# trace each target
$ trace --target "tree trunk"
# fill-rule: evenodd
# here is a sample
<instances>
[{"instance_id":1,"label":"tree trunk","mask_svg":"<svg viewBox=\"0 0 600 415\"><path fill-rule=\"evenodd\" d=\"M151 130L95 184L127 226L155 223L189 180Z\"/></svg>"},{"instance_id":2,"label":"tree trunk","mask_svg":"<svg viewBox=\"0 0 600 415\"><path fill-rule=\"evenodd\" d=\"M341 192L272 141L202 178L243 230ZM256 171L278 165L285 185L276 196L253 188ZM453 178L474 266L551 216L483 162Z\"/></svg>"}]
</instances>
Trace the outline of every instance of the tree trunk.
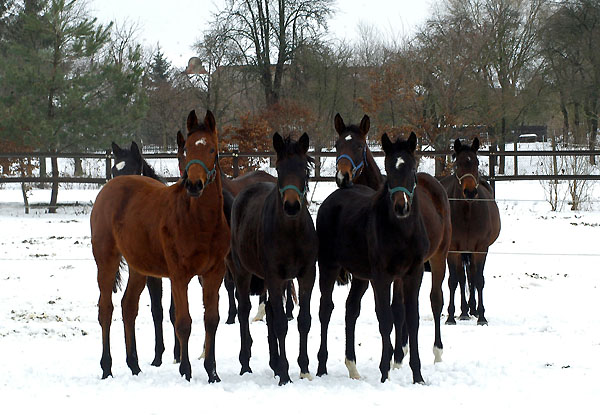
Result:
<instances>
[{"instance_id":1,"label":"tree trunk","mask_svg":"<svg viewBox=\"0 0 600 415\"><path fill-rule=\"evenodd\" d=\"M29 214L30 213L30 209L29 204L27 192L28 191L27 186L25 182L22 182L21 184L21 188L24 202L25 210L25 214Z\"/></svg>"},{"instance_id":2,"label":"tree trunk","mask_svg":"<svg viewBox=\"0 0 600 415\"><path fill-rule=\"evenodd\" d=\"M506 142L506 118L507 117L503 116L501 122L501 135L499 145L499 150L502 152L506 150L505 144ZM498 174L505 174L505 156L502 155L501 157L500 155Z\"/></svg>"},{"instance_id":3,"label":"tree trunk","mask_svg":"<svg viewBox=\"0 0 600 415\"><path fill-rule=\"evenodd\" d=\"M569 122L568 111L565 104L563 103L561 98L561 110L563 117L563 126L562 128L563 142L568 142L569 130Z\"/></svg>"},{"instance_id":4,"label":"tree trunk","mask_svg":"<svg viewBox=\"0 0 600 415\"><path fill-rule=\"evenodd\" d=\"M44 157L40 157L40 178L44 180L47 176L46 171L46 158ZM47 187L45 182L41 182L37 185L39 189L43 189Z\"/></svg>"},{"instance_id":5,"label":"tree trunk","mask_svg":"<svg viewBox=\"0 0 600 415\"><path fill-rule=\"evenodd\" d=\"M582 136L581 132L580 109L581 105L577 102L575 102L574 107L574 132L573 130L574 138L574 143L579 145L583 144Z\"/></svg>"},{"instance_id":6,"label":"tree trunk","mask_svg":"<svg viewBox=\"0 0 600 415\"><path fill-rule=\"evenodd\" d=\"M57 209L57 198L59 185L58 180L59 175L58 166L58 158L55 156L51 157L52 172L52 176L53 180L52 185L50 205L48 211L50 213L56 213Z\"/></svg>"},{"instance_id":7,"label":"tree trunk","mask_svg":"<svg viewBox=\"0 0 600 415\"><path fill-rule=\"evenodd\" d=\"M84 175L81 158L76 157L75 159L74 157L74 176L79 177Z\"/></svg>"}]
</instances>

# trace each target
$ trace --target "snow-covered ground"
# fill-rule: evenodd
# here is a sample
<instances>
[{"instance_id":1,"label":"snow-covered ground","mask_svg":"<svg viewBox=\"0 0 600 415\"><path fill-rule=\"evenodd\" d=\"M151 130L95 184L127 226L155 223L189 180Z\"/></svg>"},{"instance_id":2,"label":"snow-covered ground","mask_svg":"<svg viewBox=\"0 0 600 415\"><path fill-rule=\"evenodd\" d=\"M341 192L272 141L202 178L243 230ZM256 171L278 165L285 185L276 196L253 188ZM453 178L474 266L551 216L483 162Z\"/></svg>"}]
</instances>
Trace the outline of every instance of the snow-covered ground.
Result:
<instances>
[{"instance_id":1,"label":"snow-covered ground","mask_svg":"<svg viewBox=\"0 0 600 415\"><path fill-rule=\"evenodd\" d=\"M79 202L50 215L40 208L25 216L19 189L0 188L0 400L3 413L122 413L133 411L140 414L189 412L248 413L279 411L283 413L321 413L328 410L353 413L368 411L440 413L476 412L493 413L588 413L596 410L600 388L600 315L596 309L600 294L600 204L592 204L592 211L551 213L539 182L497 183L502 229L498 241L491 247L486 266L485 305L489 326L478 327L475 320L441 327L444 346L443 363L433 364L433 322L429 302L430 274L425 274L420 299L421 321L419 335L422 370L427 385L413 385L409 365L392 372L390 381L381 385L378 365L382 350L371 290L365 295L357 329L357 365L363 380L349 380L344 362L344 305L348 287L335 287L334 308L329 333L329 375L309 381L299 379L297 320L290 321L287 348L293 384L279 388L269 367L265 323L251 324L253 340L252 373L239 377L239 325L224 325L227 308L225 288L221 294L221 321L217 334L216 357L221 383L209 385L200 356L204 339L200 285L193 279L189 291L193 328L190 342L193 376L190 384L179 376L177 365L172 364L173 335L166 315L164 324L166 348L162 368L151 367L154 350L153 331L148 295L143 292L136 329L141 375L133 377L126 364L120 307L121 291L113 296L115 307L111 336L114 378L100 380L101 338L97 315L98 290L90 243L89 214L98 189L64 188L59 191L59 202ZM311 308L313 323L309 338L310 371L315 375L319 342L318 287L316 283ZM315 215L319 204L335 187L331 182L311 185L312 211ZM49 190L33 190L31 203L49 201ZM444 321L448 299L448 288L444 283ZM166 293L162 304L167 311L170 302ZM600 199L596 185L593 198Z\"/></svg>"}]
</instances>

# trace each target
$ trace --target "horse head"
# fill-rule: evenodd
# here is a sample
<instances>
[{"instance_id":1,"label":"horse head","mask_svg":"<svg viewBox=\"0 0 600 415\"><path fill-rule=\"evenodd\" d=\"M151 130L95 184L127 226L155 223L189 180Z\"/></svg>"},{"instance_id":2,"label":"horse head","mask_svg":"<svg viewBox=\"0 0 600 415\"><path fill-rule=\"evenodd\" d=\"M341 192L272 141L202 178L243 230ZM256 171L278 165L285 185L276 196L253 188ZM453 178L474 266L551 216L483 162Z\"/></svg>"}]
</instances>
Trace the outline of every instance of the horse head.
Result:
<instances>
[{"instance_id":1,"label":"horse head","mask_svg":"<svg viewBox=\"0 0 600 415\"><path fill-rule=\"evenodd\" d=\"M391 200L394 214L400 219L408 217L411 212L414 194L417 183L417 178L416 174L417 166L414 154L417 146L417 137L413 131L407 140L402 140L398 139L393 143L385 132L381 139L383 149L385 153L385 167L387 175L387 190Z\"/></svg>"},{"instance_id":2,"label":"horse head","mask_svg":"<svg viewBox=\"0 0 600 415\"><path fill-rule=\"evenodd\" d=\"M456 160L455 165L455 175L461 188L462 195L468 199L472 199L477 198L479 182L479 174L478 170L479 164L477 155L477 151L479 148L479 140L475 136L471 145L472 146L463 145L459 139L455 139L454 148L455 152L453 156Z\"/></svg>"},{"instance_id":3,"label":"horse head","mask_svg":"<svg viewBox=\"0 0 600 415\"><path fill-rule=\"evenodd\" d=\"M111 170L112 176L114 177L124 175L142 175L143 163L142 156L138 146L133 140L129 150L121 148L114 142L112 142L112 150L114 157L114 165Z\"/></svg>"},{"instance_id":4,"label":"horse head","mask_svg":"<svg viewBox=\"0 0 600 415\"><path fill-rule=\"evenodd\" d=\"M289 136L284 140L279 133L275 133L273 137L273 145L277 154L276 169L278 174L277 183L280 198L285 214L290 217L295 217L300 213L302 204L306 202L306 196L308 192L309 166L315 160L307 154L309 146L309 136L305 133L296 141L292 140Z\"/></svg>"},{"instance_id":5,"label":"horse head","mask_svg":"<svg viewBox=\"0 0 600 415\"><path fill-rule=\"evenodd\" d=\"M180 160L180 170L182 164L185 166L182 171L182 183L190 197L197 197L201 196L204 188L215 180L217 174L218 164L218 139L215 119L211 111L207 110L204 122L200 124L194 110L189 113L187 120L187 139L184 138L179 130L177 138L178 145L182 150L183 154Z\"/></svg>"},{"instance_id":6,"label":"horse head","mask_svg":"<svg viewBox=\"0 0 600 415\"><path fill-rule=\"evenodd\" d=\"M351 186L355 178L359 176L365 168L367 161L366 157L368 148L366 139L370 126L370 120L368 116L364 115L359 126L354 125L346 126L339 112L335 117L334 122L335 128L339 136L336 142L336 184L342 188Z\"/></svg>"}]
</instances>

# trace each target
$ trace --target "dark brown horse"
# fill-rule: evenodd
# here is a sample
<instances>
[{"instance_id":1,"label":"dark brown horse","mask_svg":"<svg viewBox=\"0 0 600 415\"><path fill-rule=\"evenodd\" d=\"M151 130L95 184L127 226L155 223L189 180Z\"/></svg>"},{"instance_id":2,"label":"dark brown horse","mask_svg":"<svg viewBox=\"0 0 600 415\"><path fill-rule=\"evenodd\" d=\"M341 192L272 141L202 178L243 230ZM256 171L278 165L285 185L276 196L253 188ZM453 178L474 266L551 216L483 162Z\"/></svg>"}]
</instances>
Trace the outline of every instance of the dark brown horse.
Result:
<instances>
[{"instance_id":1,"label":"dark brown horse","mask_svg":"<svg viewBox=\"0 0 600 415\"><path fill-rule=\"evenodd\" d=\"M429 260L436 275L444 273L446 254L450 241L450 220L448 199L439 182L426 173L416 173L415 151L417 139L413 132L408 140L392 143L385 133L382 137L382 145L385 152L386 182L376 191L361 184L336 190L321 205L317 218L317 231L319 238L319 258L321 300L319 313L321 322L321 346L318 353L319 365L317 375L326 374L328 324L333 310L332 291L341 268L353 274L353 283L346 304L346 364L351 378L359 378L354 347L354 336L356 321L360 311L360 301L370 282L374 290L377 316L383 345L380 366L382 383L388 378L393 349L390 339L392 324L396 325L396 332L406 322L410 343L410 363L414 382L422 382L417 338L419 322L418 298L425 262ZM394 282L394 298L390 299L390 289ZM434 314L441 314L441 301ZM397 343L400 359L404 356Z\"/></svg>"},{"instance_id":2,"label":"dark brown horse","mask_svg":"<svg viewBox=\"0 0 600 415\"><path fill-rule=\"evenodd\" d=\"M280 386L290 382L289 367L285 346L288 324L283 307L282 294L287 282L294 278L298 278L299 290L299 303L298 328L300 335L300 351L298 359L302 378L310 378L308 367L307 340L311 322L310 309L310 300L315 278L318 241L311 215L308 210L306 197L308 190L309 166L313 160L307 153L310 138L304 133L297 142L289 138L284 139L276 133L272 141L277 154L276 166L278 174L277 184L259 183L245 188L234 200L231 221L231 251L227 261L234 278L239 304L239 315L241 339L240 362L242 366L240 374L251 372L250 361L252 340L249 328L248 316L250 309L249 298L252 280L257 277L263 279L268 291L268 299L266 304L270 366L278 377Z\"/></svg>"},{"instance_id":3,"label":"dark brown horse","mask_svg":"<svg viewBox=\"0 0 600 415\"><path fill-rule=\"evenodd\" d=\"M359 125L346 126L341 116L337 114L335 118L335 128L338 133L338 138L336 142L336 183L342 188L355 184L363 184L377 191L383 183L384 179L368 147L366 137L370 127L369 117L364 115ZM445 275L445 259L441 263L438 258L437 264L433 264L434 260L429 262L430 270L432 274L432 285L430 297L435 329L434 350L434 361L440 363L443 349L443 344L441 338L441 315L443 304L443 295L442 286ZM394 367L399 367L403 357L407 350L408 335L405 324L400 327L396 325L396 346L394 352ZM353 305L347 308L347 312L354 313L359 313L360 311L355 304L357 298L361 298L368 285L359 281L354 284L353 280L349 302ZM431 217L431 203L421 203L422 215L427 218ZM425 221L428 234L436 235L438 224ZM436 253L436 258L445 257L448 247L445 243L440 245ZM419 180L417 186L418 191L428 192L427 188L420 189L427 184L430 179L428 175L427 179ZM445 216L441 231L445 235L451 232L451 227ZM353 351L347 351L347 355L353 356Z\"/></svg>"},{"instance_id":4,"label":"dark brown horse","mask_svg":"<svg viewBox=\"0 0 600 415\"><path fill-rule=\"evenodd\" d=\"M454 297L456 288L460 283L461 303L461 311L460 320L469 320L469 310L471 315L478 316L478 325L486 325L487 321L484 315L485 309L483 303L484 267L489 246L497 239L501 228L499 211L494 198L494 193L490 185L479 176L477 152L479 148L479 139L475 137L471 145L463 145L459 139L454 142L455 171L452 175L445 177L440 180L450 199L452 222L452 240L448 257L450 298L446 324L456 324L454 315L455 309ZM468 306L465 297L465 268L468 280L470 294ZM477 291L478 297L477 302L475 296Z\"/></svg>"},{"instance_id":5,"label":"dark brown horse","mask_svg":"<svg viewBox=\"0 0 600 415\"><path fill-rule=\"evenodd\" d=\"M99 193L91 214L92 249L98 269L98 282L100 290L99 309L99 321L102 328L103 351L101 361L104 379L111 375L112 359L110 353L110 328L113 310L112 291L121 258L126 258L131 270L122 305L126 344L127 363L134 375L140 373L135 342L135 320L138 310L139 297L144 287L147 275L170 278L176 313L176 332L181 345L180 374L190 381L191 375L188 346L191 324L187 294L189 281L196 275L202 276L203 287L206 357L204 365L210 382L220 381L215 365L215 336L219 318L218 307L218 293L225 271L224 258L229 248L230 234L223 209L223 196L218 164L218 140L215 120L211 112L207 111L203 125L198 122L195 111L191 111L187 119L188 137L186 144L186 166L182 179L168 187L144 176L125 176L117 177L108 182Z\"/></svg>"},{"instance_id":6,"label":"dark brown horse","mask_svg":"<svg viewBox=\"0 0 600 415\"><path fill-rule=\"evenodd\" d=\"M226 191L230 192L234 198L245 188L256 183L267 182L276 183L277 179L268 173L260 170L249 172L234 178L228 178L221 170L221 176L223 187ZM234 324L237 312L234 283L228 271L224 280L224 284L228 293L229 306L228 313L228 317L225 324ZM289 321L293 319L294 298L296 295L292 280L290 281L286 289L286 315ZM257 321L262 320L265 314L265 309L266 293L260 293L259 308L257 314L252 321ZM184 158L184 143L178 140L178 150L177 154L180 172L185 167ZM177 343L175 351L177 354Z\"/></svg>"},{"instance_id":7,"label":"dark brown horse","mask_svg":"<svg viewBox=\"0 0 600 415\"><path fill-rule=\"evenodd\" d=\"M336 184L341 188L347 187L353 183L364 185L376 190L380 187L383 182L383 177L368 146L367 139L367 135L370 128L370 120L368 116L364 115L359 125L352 125L346 126L339 113L335 115L334 124L338 137L336 144Z\"/></svg>"}]
</instances>

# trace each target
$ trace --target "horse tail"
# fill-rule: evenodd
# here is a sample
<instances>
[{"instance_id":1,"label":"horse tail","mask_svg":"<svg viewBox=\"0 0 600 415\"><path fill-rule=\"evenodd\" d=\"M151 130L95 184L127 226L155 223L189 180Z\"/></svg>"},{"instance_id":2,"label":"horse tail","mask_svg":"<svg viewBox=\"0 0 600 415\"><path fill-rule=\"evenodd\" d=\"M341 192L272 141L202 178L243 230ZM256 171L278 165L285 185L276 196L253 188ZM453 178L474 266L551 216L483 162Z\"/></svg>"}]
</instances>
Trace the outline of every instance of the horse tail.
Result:
<instances>
[{"instance_id":1,"label":"horse tail","mask_svg":"<svg viewBox=\"0 0 600 415\"><path fill-rule=\"evenodd\" d=\"M122 290L122 283L121 268L123 268L125 264L125 259L121 258L120 264L118 269L117 270L114 283L113 286L113 291L115 294L116 292Z\"/></svg>"},{"instance_id":2,"label":"horse tail","mask_svg":"<svg viewBox=\"0 0 600 415\"><path fill-rule=\"evenodd\" d=\"M471 261L471 258L472 254L468 253L462 253L461 256L463 268L466 270L470 265Z\"/></svg>"},{"instance_id":3,"label":"horse tail","mask_svg":"<svg viewBox=\"0 0 600 415\"><path fill-rule=\"evenodd\" d=\"M352 275L347 271L345 269L341 268L337 280L337 285L341 285L340 286L349 284L350 283L352 279Z\"/></svg>"},{"instance_id":4,"label":"horse tail","mask_svg":"<svg viewBox=\"0 0 600 415\"><path fill-rule=\"evenodd\" d=\"M263 279L254 275L253 274L251 278L250 289L250 294L253 295L260 295L264 293L265 291L265 284Z\"/></svg>"}]
</instances>

